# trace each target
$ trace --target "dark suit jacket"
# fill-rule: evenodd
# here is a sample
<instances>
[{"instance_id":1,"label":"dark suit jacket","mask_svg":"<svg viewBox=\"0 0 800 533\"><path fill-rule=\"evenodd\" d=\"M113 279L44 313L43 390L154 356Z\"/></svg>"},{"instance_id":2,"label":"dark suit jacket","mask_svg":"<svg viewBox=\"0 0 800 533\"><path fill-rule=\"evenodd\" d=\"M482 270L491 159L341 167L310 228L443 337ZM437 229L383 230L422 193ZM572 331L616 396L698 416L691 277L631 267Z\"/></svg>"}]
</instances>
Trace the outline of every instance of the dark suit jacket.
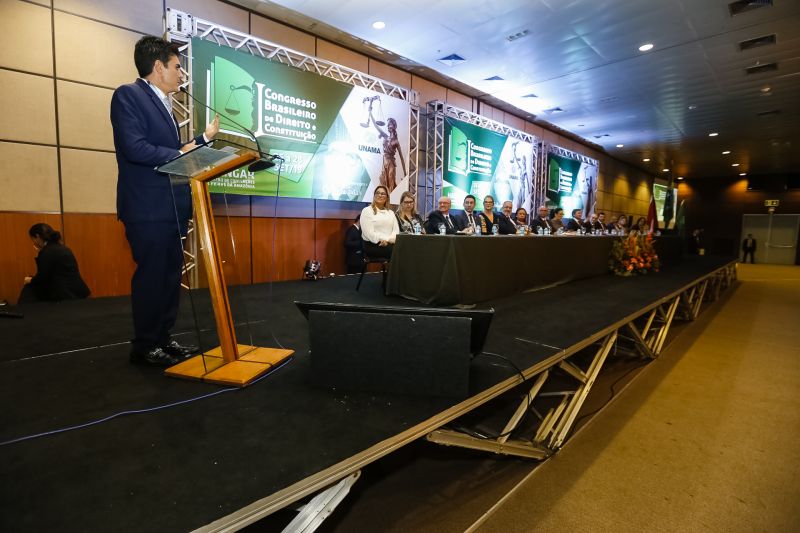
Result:
<instances>
[{"instance_id":1,"label":"dark suit jacket","mask_svg":"<svg viewBox=\"0 0 800 533\"><path fill-rule=\"evenodd\" d=\"M455 217L456 225L458 230L463 230L471 226L472 226L466 212L462 212ZM480 216L478 212L473 211L472 216L474 223L479 232L480 230Z\"/></svg>"},{"instance_id":2,"label":"dark suit jacket","mask_svg":"<svg viewBox=\"0 0 800 533\"><path fill-rule=\"evenodd\" d=\"M592 225L591 220L585 222L584 228L588 231L598 230L599 231L603 231L606 229L603 223L602 223L598 220L593 224Z\"/></svg>"},{"instance_id":3,"label":"dark suit jacket","mask_svg":"<svg viewBox=\"0 0 800 533\"><path fill-rule=\"evenodd\" d=\"M428 214L428 217L425 223L425 231L429 234L438 234L439 230L438 227L440 223L445 224L447 234L456 234L458 230L454 214L449 212L451 222L450 226L446 223L444 215L438 210L435 210Z\"/></svg>"},{"instance_id":4,"label":"dark suit jacket","mask_svg":"<svg viewBox=\"0 0 800 533\"><path fill-rule=\"evenodd\" d=\"M584 224L581 220L580 224L576 219L572 218L571 219L570 218L565 226L565 231L577 231L580 229L584 228Z\"/></svg>"},{"instance_id":5,"label":"dark suit jacket","mask_svg":"<svg viewBox=\"0 0 800 533\"><path fill-rule=\"evenodd\" d=\"M537 216L531 223L531 228L533 232L537 232L537 228L541 228L543 232L544 229L550 227L551 231L555 232L555 228L550 219L543 219Z\"/></svg>"},{"instance_id":6,"label":"dark suit jacket","mask_svg":"<svg viewBox=\"0 0 800 533\"><path fill-rule=\"evenodd\" d=\"M748 246L748 240L749 239L745 238L742 243L742 251L747 252L747 251L751 251L755 252L756 250L756 238L750 239L750 246Z\"/></svg>"},{"instance_id":7,"label":"dark suit jacket","mask_svg":"<svg viewBox=\"0 0 800 533\"><path fill-rule=\"evenodd\" d=\"M182 144L179 140L176 121L167 111L163 104L144 80L138 78L136 82L122 86L115 90L111 102L111 120L119 172L117 187L117 217L124 222L166 222L175 221L175 207L181 220L188 220L192 214L190 189L188 184L174 186L175 204L173 208L171 185L168 175L156 172L154 168L178 156ZM194 140L199 144L204 143L202 135Z\"/></svg>"},{"instance_id":8,"label":"dark suit jacket","mask_svg":"<svg viewBox=\"0 0 800 533\"><path fill-rule=\"evenodd\" d=\"M516 228L509 218L500 212L494 212L494 219L498 226L499 234L507 235L516 233ZM486 215L482 211L480 215L483 221L482 226L482 234L491 234L492 223Z\"/></svg>"},{"instance_id":9,"label":"dark suit jacket","mask_svg":"<svg viewBox=\"0 0 800 533\"><path fill-rule=\"evenodd\" d=\"M349 267L360 267L362 264L362 241L361 228L352 223L346 231L344 247L345 245L346 252L346 265Z\"/></svg>"},{"instance_id":10,"label":"dark suit jacket","mask_svg":"<svg viewBox=\"0 0 800 533\"><path fill-rule=\"evenodd\" d=\"M53 301L75 299L82 299L88 297L91 292L81 277L76 259L70 249L58 243L49 243L40 250L36 258L37 272L30 284L38 300Z\"/></svg>"}]
</instances>

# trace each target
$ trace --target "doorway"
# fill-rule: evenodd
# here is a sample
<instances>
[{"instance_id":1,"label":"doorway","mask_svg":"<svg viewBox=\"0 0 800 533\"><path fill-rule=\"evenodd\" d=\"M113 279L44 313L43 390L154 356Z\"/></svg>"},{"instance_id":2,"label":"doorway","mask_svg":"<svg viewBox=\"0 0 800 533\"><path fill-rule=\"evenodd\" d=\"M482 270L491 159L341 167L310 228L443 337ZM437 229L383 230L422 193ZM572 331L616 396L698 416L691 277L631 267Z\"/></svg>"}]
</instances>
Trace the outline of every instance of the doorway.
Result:
<instances>
[{"instance_id":1,"label":"doorway","mask_svg":"<svg viewBox=\"0 0 800 533\"><path fill-rule=\"evenodd\" d=\"M752 234L757 243L755 258L755 263L785 264L792 265L796 263L797 253L798 235L800 231L800 215L794 214L743 214L742 232L739 242L739 256L742 257L741 243L748 234Z\"/></svg>"}]
</instances>

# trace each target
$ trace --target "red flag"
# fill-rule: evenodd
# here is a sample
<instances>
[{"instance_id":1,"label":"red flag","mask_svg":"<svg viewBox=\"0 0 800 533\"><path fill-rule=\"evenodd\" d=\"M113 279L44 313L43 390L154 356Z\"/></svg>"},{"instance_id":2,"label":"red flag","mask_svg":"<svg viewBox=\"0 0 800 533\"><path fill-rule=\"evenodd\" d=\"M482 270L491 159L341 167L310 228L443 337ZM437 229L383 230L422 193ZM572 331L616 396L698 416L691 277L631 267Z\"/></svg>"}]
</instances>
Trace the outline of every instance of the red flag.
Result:
<instances>
[{"instance_id":1,"label":"red flag","mask_svg":"<svg viewBox=\"0 0 800 533\"><path fill-rule=\"evenodd\" d=\"M653 234L657 226L657 222L656 205L655 201L654 196L651 196L651 201L649 207L647 221L648 226L649 224L649 233Z\"/></svg>"}]
</instances>

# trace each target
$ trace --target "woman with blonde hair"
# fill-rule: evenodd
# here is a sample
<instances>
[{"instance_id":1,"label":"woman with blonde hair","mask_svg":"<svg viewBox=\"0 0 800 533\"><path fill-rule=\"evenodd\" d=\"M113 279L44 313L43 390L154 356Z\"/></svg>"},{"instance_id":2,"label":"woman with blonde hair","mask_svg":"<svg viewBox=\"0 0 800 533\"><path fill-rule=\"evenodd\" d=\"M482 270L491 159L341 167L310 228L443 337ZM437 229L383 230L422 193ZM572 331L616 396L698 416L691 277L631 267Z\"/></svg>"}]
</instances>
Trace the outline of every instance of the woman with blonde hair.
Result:
<instances>
[{"instance_id":1,"label":"woman with blonde hair","mask_svg":"<svg viewBox=\"0 0 800 533\"><path fill-rule=\"evenodd\" d=\"M364 255L371 258L390 258L394 242L399 231L397 218L390 208L388 188L379 184L375 189L372 203L363 209L361 215L361 225Z\"/></svg>"},{"instance_id":2,"label":"woman with blonde hair","mask_svg":"<svg viewBox=\"0 0 800 533\"><path fill-rule=\"evenodd\" d=\"M398 207L396 212L400 233L415 233L414 229L415 225L419 226L421 232L424 233L422 217L416 211L415 202L415 196L407 191L402 193Z\"/></svg>"},{"instance_id":3,"label":"woman with blonde hair","mask_svg":"<svg viewBox=\"0 0 800 533\"><path fill-rule=\"evenodd\" d=\"M498 234L514 234L516 229L513 223L502 212L498 212L493 209L495 204L493 196L486 195L483 202L484 207L484 211L480 213L481 219L481 233L484 235L489 235L493 233L493 226L498 226Z\"/></svg>"}]
</instances>

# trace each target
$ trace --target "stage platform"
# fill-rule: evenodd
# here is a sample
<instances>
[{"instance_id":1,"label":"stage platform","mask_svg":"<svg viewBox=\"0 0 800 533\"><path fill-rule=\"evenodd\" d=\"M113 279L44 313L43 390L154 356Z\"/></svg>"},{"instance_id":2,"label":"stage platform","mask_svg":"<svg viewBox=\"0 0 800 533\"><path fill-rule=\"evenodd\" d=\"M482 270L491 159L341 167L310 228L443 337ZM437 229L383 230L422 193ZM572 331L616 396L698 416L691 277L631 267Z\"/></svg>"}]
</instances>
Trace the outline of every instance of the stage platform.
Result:
<instances>
[{"instance_id":1,"label":"stage platform","mask_svg":"<svg viewBox=\"0 0 800 533\"><path fill-rule=\"evenodd\" d=\"M369 276L357 293L355 277L243 287L233 290L234 317L249 320L254 345L294 348L296 357L249 387L236 389L166 378L157 370L128 364L130 328L128 298L111 298L30 306L23 319L0 320L3 411L0 429L3 486L0 525L3 531L183 531L201 528L211 531L240 528L358 472L362 467L416 439L544 459L564 443L582 402L603 362L623 332L642 357L656 357L674 316L695 317L704 298L729 285L736 275L732 258L691 257L656 274L631 279L605 275L482 303L477 308L495 308L495 315L483 353L472 360L470 397L465 400L329 390L309 383L308 323L292 302L296 300L403 306L418 305L401 298L382 295L379 275ZM549 415L532 427L491 437L453 431L480 412L480 419L492 418L492 403L518 390L524 386L528 408L539 396L553 406ZM199 292L192 295L204 347L214 346L213 321L207 296ZM181 342L195 342L196 336L191 303L185 298L177 327ZM566 395L546 394L548 375L559 391L570 375L579 385ZM380 347L375 357L388 357L391 347Z\"/></svg>"}]
</instances>

